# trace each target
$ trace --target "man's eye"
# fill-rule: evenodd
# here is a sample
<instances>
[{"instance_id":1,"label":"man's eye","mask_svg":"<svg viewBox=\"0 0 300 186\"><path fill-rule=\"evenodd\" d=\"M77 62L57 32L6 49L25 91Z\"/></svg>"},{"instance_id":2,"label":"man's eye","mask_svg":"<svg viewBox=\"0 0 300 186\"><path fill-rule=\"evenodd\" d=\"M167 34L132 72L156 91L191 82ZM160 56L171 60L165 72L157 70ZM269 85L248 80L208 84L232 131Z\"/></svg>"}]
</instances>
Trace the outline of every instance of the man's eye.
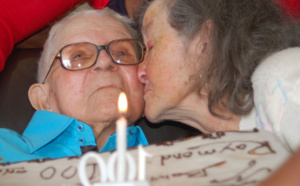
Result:
<instances>
[{"instance_id":1,"label":"man's eye","mask_svg":"<svg viewBox=\"0 0 300 186\"><path fill-rule=\"evenodd\" d=\"M116 54L119 56L123 55L127 55L127 53L122 51L120 51Z\"/></svg>"},{"instance_id":2,"label":"man's eye","mask_svg":"<svg viewBox=\"0 0 300 186\"><path fill-rule=\"evenodd\" d=\"M88 60L93 56L91 55L84 54L82 53L77 53L79 54L75 54L72 58L72 61L80 61L78 60L83 61Z\"/></svg>"},{"instance_id":3,"label":"man's eye","mask_svg":"<svg viewBox=\"0 0 300 186\"><path fill-rule=\"evenodd\" d=\"M115 56L120 56L118 57L123 56L128 56L131 54L127 51L119 51L114 54L112 55Z\"/></svg>"},{"instance_id":4,"label":"man's eye","mask_svg":"<svg viewBox=\"0 0 300 186\"><path fill-rule=\"evenodd\" d=\"M78 54L74 56L73 59L78 59L82 58L83 55L82 54Z\"/></svg>"}]
</instances>

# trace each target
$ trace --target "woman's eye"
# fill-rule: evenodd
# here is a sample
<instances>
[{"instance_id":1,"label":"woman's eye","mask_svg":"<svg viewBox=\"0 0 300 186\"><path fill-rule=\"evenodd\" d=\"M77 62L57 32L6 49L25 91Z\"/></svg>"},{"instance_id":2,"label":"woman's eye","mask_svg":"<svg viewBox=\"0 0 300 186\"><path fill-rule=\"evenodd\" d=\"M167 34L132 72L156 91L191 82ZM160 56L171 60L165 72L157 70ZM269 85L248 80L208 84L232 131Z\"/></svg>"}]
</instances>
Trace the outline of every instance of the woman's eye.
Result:
<instances>
[{"instance_id":1,"label":"woman's eye","mask_svg":"<svg viewBox=\"0 0 300 186\"><path fill-rule=\"evenodd\" d=\"M148 40L146 43L146 50L148 51L152 50L152 49L154 45L154 41L151 39L152 40Z\"/></svg>"},{"instance_id":2,"label":"woman's eye","mask_svg":"<svg viewBox=\"0 0 300 186\"><path fill-rule=\"evenodd\" d=\"M147 51L150 51L153 47L155 45L149 45L151 46L147 46Z\"/></svg>"}]
</instances>

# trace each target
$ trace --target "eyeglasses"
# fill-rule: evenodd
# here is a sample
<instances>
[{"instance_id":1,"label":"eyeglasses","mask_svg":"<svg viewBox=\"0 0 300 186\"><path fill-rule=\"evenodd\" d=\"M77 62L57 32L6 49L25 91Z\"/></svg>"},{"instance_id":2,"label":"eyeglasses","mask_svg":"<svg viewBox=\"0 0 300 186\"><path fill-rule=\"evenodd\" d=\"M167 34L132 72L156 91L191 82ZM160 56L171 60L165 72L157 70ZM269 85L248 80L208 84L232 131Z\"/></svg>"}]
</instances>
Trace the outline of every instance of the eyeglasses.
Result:
<instances>
[{"instance_id":1,"label":"eyeglasses","mask_svg":"<svg viewBox=\"0 0 300 186\"><path fill-rule=\"evenodd\" d=\"M44 79L43 83L44 83L49 74L52 67L54 63L55 59L59 59L63 68L67 70L75 71L89 68L96 64L99 54L100 50L105 49L107 53L112 59L114 63L122 65L134 65L139 63L143 61L144 55L146 48L142 43L137 40L133 39L121 39L119 40L114 40L110 42L106 45L98 46L92 43L87 42L75 43L64 46L57 54L54 59Z\"/></svg>"}]
</instances>

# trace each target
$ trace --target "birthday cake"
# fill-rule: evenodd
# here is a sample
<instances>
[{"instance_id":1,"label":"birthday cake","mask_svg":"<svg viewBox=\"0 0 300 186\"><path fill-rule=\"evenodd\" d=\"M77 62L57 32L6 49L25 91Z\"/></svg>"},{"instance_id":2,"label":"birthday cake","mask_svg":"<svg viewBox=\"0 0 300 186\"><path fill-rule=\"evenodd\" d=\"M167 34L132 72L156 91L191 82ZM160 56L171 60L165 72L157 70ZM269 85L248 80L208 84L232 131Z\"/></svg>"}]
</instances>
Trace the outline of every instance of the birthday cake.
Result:
<instances>
[{"instance_id":1,"label":"birthday cake","mask_svg":"<svg viewBox=\"0 0 300 186\"><path fill-rule=\"evenodd\" d=\"M220 132L188 138L182 140L166 142L161 144L150 145L142 148L152 156L146 158L145 171L146 179L152 186L170 185L174 186L191 185L217 186L224 185L255 185L266 178L284 162L290 155L289 153L272 134L265 131L255 131L233 132ZM33 161L10 164L0 164L0 185L62 185L66 186L77 185L82 185L78 175L78 164L83 157L69 157L52 160ZM95 183L99 182L101 174L95 161L91 160L86 164L86 175L91 183ZM138 165L138 148L128 149L129 152ZM107 162L113 153L111 152L96 154Z\"/></svg>"}]
</instances>

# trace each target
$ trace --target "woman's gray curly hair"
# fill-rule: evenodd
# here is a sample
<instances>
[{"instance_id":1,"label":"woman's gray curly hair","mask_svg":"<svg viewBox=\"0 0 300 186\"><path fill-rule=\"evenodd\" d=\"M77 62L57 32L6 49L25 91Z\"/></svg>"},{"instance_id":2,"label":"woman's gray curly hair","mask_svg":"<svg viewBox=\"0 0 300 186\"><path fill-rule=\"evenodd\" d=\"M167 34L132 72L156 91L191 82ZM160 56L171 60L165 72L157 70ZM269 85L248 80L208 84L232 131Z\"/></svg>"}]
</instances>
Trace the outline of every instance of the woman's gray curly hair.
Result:
<instances>
[{"instance_id":1,"label":"woman's gray curly hair","mask_svg":"<svg viewBox=\"0 0 300 186\"><path fill-rule=\"evenodd\" d=\"M101 10L84 10L76 11L68 15L68 16L57 22L53 25L50 31L42 53L40 58L38 62L38 72L37 81L41 83L44 79L53 61L54 57L60 49L56 47L57 42L56 38L60 31L64 27L65 23L74 18L88 15L109 16L118 20L125 25L125 26L134 39L137 39L138 35L137 36L137 32L133 27L133 21L126 17L122 16L114 11L108 8L105 8Z\"/></svg>"},{"instance_id":2,"label":"woman's gray curly hair","mask_svg":"<svg viewBox=\"0 0 300 186\"><path fill-rule=\"evenodd\" d=\"M186 38L186 43L187 47L191 40L198 36L198 33L208 20L212 23L211 33L209 34L211 43L210 48L210 57L204 69L202 69L199 90L205 86L208 90L208 106L211 113L216 116L222 117L216 111L225 109L239 115L243 115L249 113L253 107L253 93L251 77L255 69L261 61L273 53L289 47L300 46L300 33L299 20L294 20L285 13L278 2L274 0L164 0L167 17L169 24L173 28L182 36ZM139 28L141 28L141 19L144 19L140 12ZM153 0L147 0L146 7ZM141 12L147 9L144 6Z\"/></svg>"}]
</instances>

